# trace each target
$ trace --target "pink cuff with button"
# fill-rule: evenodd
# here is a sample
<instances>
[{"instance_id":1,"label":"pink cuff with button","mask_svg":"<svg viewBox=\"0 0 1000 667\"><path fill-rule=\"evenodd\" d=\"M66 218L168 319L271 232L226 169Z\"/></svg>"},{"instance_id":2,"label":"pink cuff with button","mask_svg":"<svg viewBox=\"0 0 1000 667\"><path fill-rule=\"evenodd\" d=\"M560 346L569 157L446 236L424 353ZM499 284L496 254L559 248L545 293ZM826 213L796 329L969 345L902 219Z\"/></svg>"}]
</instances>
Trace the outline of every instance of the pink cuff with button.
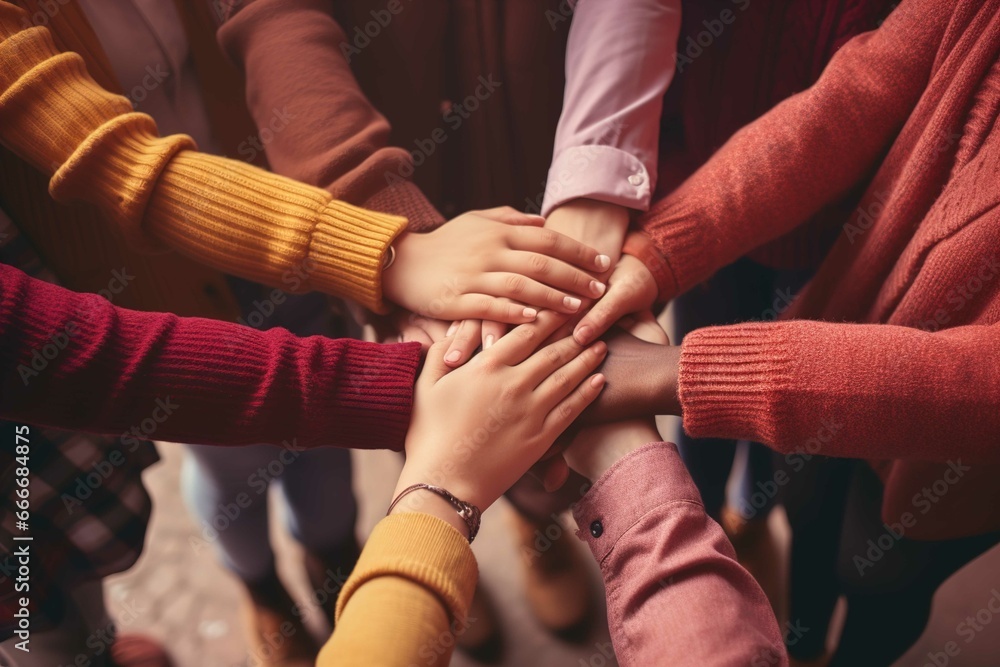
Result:
<instances>
[{"instance_id":1,"label":"pink cuff with button","mask_svg":"<svg viewBox=\"0 0 1000 667\"><path fill-rule=\"evenodd\" d=\"M627 151L611 146L592 144L568 148L556 154L550 167L541 214L546 217L558 206L577 198L587 198L619 205L628 208L644 211L649 209L653 185L648 170L642 161Z\"/></svg>"}]
</instances>

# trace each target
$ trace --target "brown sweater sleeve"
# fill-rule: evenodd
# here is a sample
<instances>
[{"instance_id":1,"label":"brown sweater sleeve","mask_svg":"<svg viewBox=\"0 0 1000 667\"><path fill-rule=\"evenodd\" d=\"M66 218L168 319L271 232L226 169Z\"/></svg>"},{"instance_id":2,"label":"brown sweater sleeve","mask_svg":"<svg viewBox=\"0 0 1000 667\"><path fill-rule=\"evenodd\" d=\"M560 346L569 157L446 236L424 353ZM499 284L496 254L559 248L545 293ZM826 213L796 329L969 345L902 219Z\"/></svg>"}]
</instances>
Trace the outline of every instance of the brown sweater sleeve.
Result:
<instances>
[{"instance_id":1,"label":"brown sweater sleeve","mask_svg":"<svg viewBox=\"0 0 1000 667\"><path fill-rule=\"evenodd\" d=\"M407 216L411 229L426 230L442 223L444 219L414 184L397 174L412 172L412 158L406 150L388 145L390 124L371 104L359 86L340 47L348 39L333 17L333 3L329 0L248 0L223 13L225 21L218 34L221 47L246 74L248 107L260 131L281 127L267 135L266 154L274 172L326 189L336 197L365 208Z\"/></svg>"}]
</instances>

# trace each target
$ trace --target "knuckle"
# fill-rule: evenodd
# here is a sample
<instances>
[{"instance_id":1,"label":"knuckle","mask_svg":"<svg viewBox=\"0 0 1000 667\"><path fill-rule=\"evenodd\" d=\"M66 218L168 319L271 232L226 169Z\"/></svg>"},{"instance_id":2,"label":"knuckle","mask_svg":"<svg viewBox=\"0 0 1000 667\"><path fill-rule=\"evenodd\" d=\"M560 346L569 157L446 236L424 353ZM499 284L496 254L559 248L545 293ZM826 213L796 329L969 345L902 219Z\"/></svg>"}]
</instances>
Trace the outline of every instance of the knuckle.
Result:
<instances>
[{"instance_id":1,"label":"knuckle","mask_svg":"<svg viewBox=\"0 0 1000 667\"><path fill-rule=\"evenodd\" d=\"M548 257L540 254L535 254L531 256L530 265L531 270L536 274L546 275L551 269L551 263Z\"/></svg>"},{"instance_id":2,"label":"knuckle","mask_svg":"<svg viewBox=\"0 0 1000 667\"><path fill-rule=\"evenodd\" d=\"M553 251L559 246L560 238L559 234L551 230L543 229L541 231L540 239L542 246L548 250Z\"/></svg>"},{"instance_id":3,"label":"knuckle","mask_svg":"<svg viewBox=\"0 0 1000 667\"><path fill-rule=\"evenodd\" d=\"M512 274L505 278L506 288L511 295L518 296L524 293L527 288L527 281L522 275Z\"/></svg>"},{"instance_id":4,"label":"knuckle","mask_svg":"<svg viewBox=\"0 0 1000 667\"><path fill-rule=\"evenodd\" d=\"M477 299L473 302L475 311L478 316L487 315L495 311L497 304L495 300L491 297L483 295L476 298Z\"/></svg>"},{"instance_id":5,"label":"knuckle","mask_svg":"<svg viewBox=\"0 0 1000 667\"><path fill-rule=\"evenodd\" d=\"M551 365L555 365L561 363L563 359L563 353L558 346L553 345L546 348L544 352L547 360Z\"/></svg>"},{"instance_id":6,"label":"knuckle","mask_svg":"<svg viewBox=\"0 0 1000 667\"><path fill-rule=\"evenodd\" d=\"M568 403L559 406L556 411L556 417L561 421L568 421L573 418L574 414L574 409L573 405Z\"/></svg>"},{"instance_id":7,"label":"knuckle","mask_svg":"<svg viewBox=\"0 0 1000 667\"><path fill-rule=\"evenodd\" d=\"M570 387L572 380L571 376L565 371L560 371L552 375L552 380L556 387L564 390Z\"/></svg>"},{"instance_id":8,"label":"knuckle","mask_svg":"<svg viewBox=\"0 0 1000 667\"><path fill-rule=\"evenodd\" d=\"M532 343L538 336L537 328L533 326L526 326L519 329L519 336L522 342L527 343Z\"/></svg>"}]
</instances>

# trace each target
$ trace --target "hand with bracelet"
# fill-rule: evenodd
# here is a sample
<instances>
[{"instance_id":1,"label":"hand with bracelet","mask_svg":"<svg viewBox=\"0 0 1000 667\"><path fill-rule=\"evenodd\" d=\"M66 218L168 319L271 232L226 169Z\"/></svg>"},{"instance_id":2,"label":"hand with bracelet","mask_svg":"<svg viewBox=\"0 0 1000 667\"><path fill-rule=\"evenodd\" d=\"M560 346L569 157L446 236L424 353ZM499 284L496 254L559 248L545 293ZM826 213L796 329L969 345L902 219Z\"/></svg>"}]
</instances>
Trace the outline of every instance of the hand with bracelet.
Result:
<instances>
[{"instance_id":1,"label":"hand with bracelet","mask_svg":"<svg viewBox=\"0 0 1000 667\"><path fill-rule=\"evenodd\" d=\"M451 371L443 362L449 339L432 346L416 386L413 415L406 441L407 459L393 497L418 483L440 487L459 500L484 511L546 452L552 443L600 393L605 379L594 371L604 359L607 348L602 341L584 349L570 337L537 349L561 323L555 313L543 312L535 323L522 325L457 370ZM407 493L394 504L393 513L420 511L440 517L470 538L469 526L449 499L433 490L422 488Z\"/></svg>"}]
</instances>

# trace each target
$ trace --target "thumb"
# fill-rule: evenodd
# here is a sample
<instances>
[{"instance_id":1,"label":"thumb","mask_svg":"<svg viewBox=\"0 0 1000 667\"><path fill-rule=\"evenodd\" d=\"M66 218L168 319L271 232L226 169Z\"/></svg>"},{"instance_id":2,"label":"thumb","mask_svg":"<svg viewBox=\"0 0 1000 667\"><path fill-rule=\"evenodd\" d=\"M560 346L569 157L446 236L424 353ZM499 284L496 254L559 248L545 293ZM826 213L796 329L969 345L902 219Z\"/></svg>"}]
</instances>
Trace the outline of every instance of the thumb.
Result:
<instances>
[{"instance_id":1,"label":"thumb","mask_svg":"<svg viewBox=\"0 0 1000 667\"><path fill-rule=\"evenodd\" d=\"M427 352L422 370L419 379L423 381L429 381L432 385L446 375L451 369L445 364L444 359L445 354L450 347L451 338L446 338L431 345Z\"/></svg>"},{"instance_id":2,"label":"thumb","mask_svg":"<svg viewBox=\"0 0 1000 667\"><path fill-rule=\"evenodd\" d=\"M479 215L497 222L517 226L530 226L539 227L543 226L545 222L545 218L539 215L529 214L521 212L509 206L503 206L495 208L479 211Z\"/></svg>"}]
</instances>

